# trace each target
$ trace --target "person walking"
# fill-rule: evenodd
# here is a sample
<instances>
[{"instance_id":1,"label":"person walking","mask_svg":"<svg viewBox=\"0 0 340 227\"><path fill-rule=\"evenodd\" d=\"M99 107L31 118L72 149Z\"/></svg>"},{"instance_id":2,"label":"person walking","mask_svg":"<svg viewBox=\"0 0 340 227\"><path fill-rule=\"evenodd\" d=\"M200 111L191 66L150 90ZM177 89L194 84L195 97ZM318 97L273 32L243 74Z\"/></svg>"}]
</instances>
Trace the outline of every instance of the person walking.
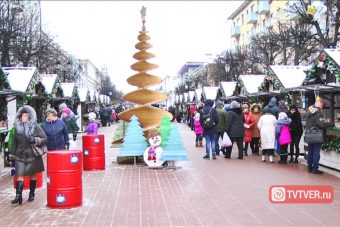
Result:
<instances>
[{"instance_id":1,"label":"person walking","mask_svg":"<svg viewBox=\"0 0 340 227\"><path fill-rule=\"evenodd\" d=\"M244 148L244 155L247 156L248 156L248 149L249 145L252 140L252 129L254 125L254 122L253 117L250 111L249 110L249 105L245 103L245 104L242 105L244 119L245 121L244 126L245 130L244 141L245 145Z\"/></svg>"},{"instance_id":2,"label":"person walking","mask_svg":"<svg viewBox=\"0 0 340 227\"><path fill-rule=\"evenodd\" d=\"M226 131L232 142L232 146L226 148L226 153L225 158L231 159L231 154L234 141L236 141L238 149L239 154L238 155L238 159L243 159L243 140L245 132L244 125L244 118L242 114L242 110L240 104L236 101L232 101L230 104L231 110L228 114L227 122L226 123Z\"/></svg>"},{"instance_id":3,"label":"person walking","mask_svg":"<svg viewBox=\"0 0 340 227\"><path fill-rule=\"evenodd\" d=\"M67 127L69 134L71 134L70 137L74 140L72 141L76 141L78 130L79 132L79 128L76 122L76 119L74 114L71 114L71 109L69 108L64 108L62 111L62 119L65 124Z\"/></svg>"},{"instance_id":4,"label":"person walking","mask_svg":"<svg viewBox=\"0 0 340 227\"><path fill-rule=\"evenodd\" d=\"M34 201L36 185L37 181L36 178L36 174L44 171L44 164L41 156L35 156L33 150L33 146L38 146L46 145L47 141L47 137L43 130L37 124L37 119L35 110L29 105L25 105L19 109L16 115L14 123L14 132L13 141L10 152L15 158L15 173L17 177L16 188L16 194L15 198L10 202L13 204L17 204L21 205L23 200L22 195L23 188L24 184L24 177L29 175L30 179L30 190L28 199L28 203Z\"/></svg>"},{"instance_id":5,"label":"person walking","mask_svg":"<svg viewBox=\"0 0 340 227\"><path fill-rule=\"evenodd\" d=\"M224 105L223 102L219 101L217 101L216 104L216 109L218 117L217 131L216 148L216 155L219 156L220 148L219 143L219 139L222 138L223 140L223 135L225 131L227 117L227 113L224 109ZM222 148L222 146L221 146L221 150L224 155L225 153L225 148Z\"/></svg>"},{"instance_id":6,"label":"person walking","mask_svg":"<svg viewBox=\"0 0 340 227\"><path fill-rule=\"evenodd\" d=\"M280 112L278 118L276 129L277 137L278 142L280 146L280 159L279 163L282 164L287 164L288 154L288 146L291 142L292 140L290 132L290 128L291 120L287 115L285 112Z\"/></svg>"},{"instance_id":7,"label":"person walking","mask_svg":"<svg viewBox=\"0 0 340 227\"><path fill-rule=\"evenodd\" d=\"M46 113L47 117L45 121L42 125L42 128L47 136L48 140L47 142L47 146L48 150L63 150L68 149L70 144L69 142L69 138L68 131L67 127L63 121L57 117L57 112L56 110L52 108L47 108Z\"/></svg>"},{"instance_id":8,"label":"person walking","mask_svg":"<svg viewBox=\"0 0 340 227\"><path fill-rule=\"evenodd\" d=\"M275 117L272 113L270 109L266 108L268 109L263 110L263 115L261 116L257 125L260 130L261 141L262 153L262 161L266 163L266 156L269 155L269 159L270 163L274 163L274 157L273 157L275 149L275 137L276 137L275 133L276 125L277 121Z\"/></svg>"},{"instance_id":9,"label":"person walking","mask_svg":"<svg viewBox=\"0 0 340 227\"><path fill-rule=\"evenodd\" d=\"M200 113L198 112L196 112L194 116L194 129L196 136L196 141L195 139L196 143L195 146L198 147L203 147L203 128L200 122Z\"/></svg>"},{"instance_id":10,"label":"person walking","mask_svg":"<svg viewBox=\"0 0 340 227\"><path fill-rule=\"evenodd\" d=\"M288 113L288 117L291 118L292 121L290 125L290 130L292 138L292 142L290 144L290 163L298 163L298 158L300 154L299 144L303 133L303 128L301 119L301 115L299 111L295 105L291 105L290 107L290 111ZM295 160L294 157L294 147L295 149Z\"/></svg>"},{"instance_id":11,"label":"person walking","mask_svg":"<svg viewBox=\"0 0 340 227\"><path fill-rule=\"evenodd\" d=\"M317 97L316 103L308 108L306 119L306 130L312 129L313 128L322 129L324 132L324 137L325 135L325 129L328 127L333 127L335 123L331 122L327 122L322 112L323 109L325 104L323 99L319 97ZM319 169L320 152L322 145L322 143L314 143L312 144L308 144L308 155L307 159L308 167L308 172L311 172L315 174L321 174L324 172L320 170Z\"/></svg>"},{"instance_id":12,"label":"person walking","mask_svg":"<svg viewBox=\"0 0 340 227\"><path fill-rule=\"evenodd\" d=\"M206 145L206 152L205 156L202 157L205 159L209 159L210 157L210 151L213 159L216 159L216 141L217 133L218 117L217 112L215 108L213 108L214 101L210 99L207 99L204 104L204 106L200 114L200 122L203 128L203 134L205 139Z\"/></svg>"},{"instance_id":13,"label":"person walking","mask_svg":"<svg viewBox=\"0 0 340 227\"><path fill-rule=\"evenodd\" d=\"M96 114L92 112L88 114L88 119L89 121L87 127L87 134L90 135L97 135L98 133L98 123L96 121Z\"/></svg>"},{"instance_id":14,"label":"person walking","mask_svg":"<svg viewBox=\"0 0 340 227\"><path fill-rule=\"evenodd\" d=\"M261 116L261 106L262 105L255 103L251 105L250 109L253 119L254 124L252 128L252 139L250 145L251 149L253 154L258 155L259 155L259 148L260 134L260 130L258 127L258 122Z\"/></svg>"}]
</instances>

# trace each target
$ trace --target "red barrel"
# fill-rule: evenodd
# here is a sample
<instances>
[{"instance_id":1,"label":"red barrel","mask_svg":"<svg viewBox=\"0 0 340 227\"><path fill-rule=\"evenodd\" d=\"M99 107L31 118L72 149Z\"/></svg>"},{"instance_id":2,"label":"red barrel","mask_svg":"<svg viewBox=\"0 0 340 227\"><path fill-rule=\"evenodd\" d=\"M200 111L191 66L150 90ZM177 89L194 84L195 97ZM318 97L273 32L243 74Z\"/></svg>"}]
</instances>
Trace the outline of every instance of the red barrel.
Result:
<instances>
[{"instance_id":1,"label":"red barrel","mask_svg":"<svg viewBox=\"0 0 340 227\"><path fill-rule=\"evenodd\" d=\"M83 138L83 152L84 162L83 169L86 170L105 170L105 142L104 135L83 135L82 140Z\"/></svg>"},{"instance_id":2,"label":"red barrel","mask_svg":"<svg viewBox=\"0 0 340 227\"><path fill-rule=\"evenodd\" d=\"M83 162L82 151L74 150L59 150L55 151L48 151L47 156L47 206L54 208L70 208L80 206L82 203L82 168Z\"/></svg>"},{"instance_id":3,"label":"red barrel","mask_svg":"<svg viewBox=\"0 0 340 227\"><path fill-rule=\"evenodd\" d=\"M36 188L41 188L43 183L43 177L42 172L38 173L36 175L37 184L36 182ZM30 178L29 176L25 176L24 179L24 189L29 189L30 187ZM14 188L16 188L17 176L14 176L13 180Z\"/></svg>"}]
</instances>

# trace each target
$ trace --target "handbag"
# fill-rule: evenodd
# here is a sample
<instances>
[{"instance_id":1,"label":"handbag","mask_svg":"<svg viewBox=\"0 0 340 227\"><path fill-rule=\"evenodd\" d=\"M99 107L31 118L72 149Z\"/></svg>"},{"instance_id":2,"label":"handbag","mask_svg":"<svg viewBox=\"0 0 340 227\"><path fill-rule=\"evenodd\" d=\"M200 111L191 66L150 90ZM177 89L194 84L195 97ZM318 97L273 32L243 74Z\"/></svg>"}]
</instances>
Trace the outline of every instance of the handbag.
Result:
<instances>
[{"instance_id":1,"label":"handbag","mask_svg":"<svg viewBox=\"0 0 340 227\"><path fill-rule=\"evenodd\" d=\"M314 127L313 128L307 129L305 130L305 134L304 141L309 144L320 144L324 142L323 129L319 129Z\"/></svg>"},{"instance_id":2,"label":"handbag","mask_svg":"<svg viewBox=\"0 0 340 227\"><path fill-rule=\"evenodd\" d=\"M232 146L232 143L227 133L225 132L224 131L222 142L222 148L224 148Z\"/></svg>"},{"instance_id":3,"label":"handbag","mask_svg":"<svg viewBox=\"0 0 340 227\"><path fill-rule=\"evenodd\" d=\"M33 144L31 144L32 149L35 156L37 157L42 156L47 153L48 149L47 150L47 145L36 146Z\"/></svg>"}]
</instances>

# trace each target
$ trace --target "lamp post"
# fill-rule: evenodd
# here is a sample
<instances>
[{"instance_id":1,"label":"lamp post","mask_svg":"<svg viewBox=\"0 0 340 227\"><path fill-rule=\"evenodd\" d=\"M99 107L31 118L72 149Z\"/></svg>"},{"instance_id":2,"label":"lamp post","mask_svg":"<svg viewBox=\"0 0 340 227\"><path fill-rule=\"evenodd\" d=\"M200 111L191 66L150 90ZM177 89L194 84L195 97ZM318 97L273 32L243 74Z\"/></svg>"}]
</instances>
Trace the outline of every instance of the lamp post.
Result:
<instances>
[{"instance_id":1,"label":"lamp post","mask_svg":"<svg viewBox=\"0 0 340 227\"><path fill-rule=\"evenodd\" d=\"M71 64L68 60L66 64L63 64L59 61L56 62L57 67L57 71L61 73L62 73L62 82L64 83L69 80L68 78L66 81L66 75L68 72Z\"/></svg>"}]
</instances>

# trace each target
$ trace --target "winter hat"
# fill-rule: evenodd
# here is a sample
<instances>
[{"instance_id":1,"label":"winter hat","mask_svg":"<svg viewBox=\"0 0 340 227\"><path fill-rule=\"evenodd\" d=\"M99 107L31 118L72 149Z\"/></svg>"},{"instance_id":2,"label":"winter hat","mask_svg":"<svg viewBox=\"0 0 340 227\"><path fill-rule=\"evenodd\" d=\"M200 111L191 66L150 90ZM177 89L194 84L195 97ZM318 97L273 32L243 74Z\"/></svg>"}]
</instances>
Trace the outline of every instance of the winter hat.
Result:
<instances>
[{"instance_id":1,"label":"winter hat","mask_svg":"<svg viewBox=\"0 0 340 227\"><path fill-rule=\"evenodd\" d=\"M272 97L270 101L276 103L277 103L277 98L276 97Z\"/></svg>"},{"instance_id":2,"label":"winter hat","mask_svg":"<svg viewBox=\"0 0 340 227\"><path fill-rule=\"evenodd\" d=\"M280 120L288 118L287 114L284 112L280 112L278 116L278 120Z\"/></svg>"},{"instance_id":3,"label":"winter hat","mask_svg":"<svg viewBox=\"0 0 340 227\"><path fill-rule=\"evenodd\" d=\"M230 104L231 109L235 109L240 108L240 104L236 101L232 101Z\"/></svg>"},{"instance_id":4,"label":"winter hat","mask_svg":"<svg viewBox=\"0 0 340 227\"><path fill-rule=\"evenodd\" d=\"M295 109L293 110L298 111L297 106L294 104L293 103L290 107L290 111L291 110Z\"/></svg>"},{"instance_id":5,"label":"winter hat","mask_svg":"<svg viewBox=\"0 0 340 227\"><path fill-rule=\"evenodd\" d=\"M91 122L92 121L96 119L96 114L93 112L92 112L88 114L88 118Z\"/></svg>"},{"instance_id":6,"label":"winter hat","mask_svg":"<svg viewBox=\"0 0 340 227\"><path fill-rule=\"evenodd\" d=\"M68 114L66 115L70 115L71 111L69 107L68 109L67 107L63 109L62 112Z\"/></svg>"},{"instance_id":7,"label":"winter hat","mask_svg":"<svg viewBox=\"0 0 340 227\"><path fill-rule=\"evenodd\" d=\"M225 107L226 111L232 110L231 109L230 104L225 104Z\"/></svg>"},{"instance_id":8,"label":"winter hat","mask_svg":"<svg viewBox=\"0 0 340 227\"><path fill-rule=\"evenodd\" d=\"M216 100L216 107L223 107L224 106L223 102L218 100L217 102Z\"/></svg>"},{"instance_id":9,"label":"winter hat","mask_svg":"<svg viewBox=\"0 0 340 227\"><path fill-rule=\"evenodd\" d=\"M198 112L196 112L194 116L194 119L199 119L200 117L200 113Z\"/></svg>"},{"instance_id":10,"label":"winter hat","mask_svg":"<svg viewBox=\"0 0 340 227\"><path fill-rule=\"evenodd\" d=\"M213 107L214 103L214 101L210 99L208 99L204 102L205 106L208 106Z\"/></svg>"},{"instance_id":11,"label":"winter hat","mask_svg":"<svg viewBox=\"0 0 340 227\"><path fill-rule=\"evenodd\" d=\"M246 103L245 102L242 106L242 109L249 109L249 105Z\"/></svg>"},{"instance_id":12,"label":"winter hat","mask_svg":"<svg viewBox=\"0 0 340 227\"><path fill-rule=\"evenodd\" d=\"M46 115L49 113L50 113L55 116L57 116L57 111L53 108L49 108L45 111Z\"/></svg>"}]
</instances>

